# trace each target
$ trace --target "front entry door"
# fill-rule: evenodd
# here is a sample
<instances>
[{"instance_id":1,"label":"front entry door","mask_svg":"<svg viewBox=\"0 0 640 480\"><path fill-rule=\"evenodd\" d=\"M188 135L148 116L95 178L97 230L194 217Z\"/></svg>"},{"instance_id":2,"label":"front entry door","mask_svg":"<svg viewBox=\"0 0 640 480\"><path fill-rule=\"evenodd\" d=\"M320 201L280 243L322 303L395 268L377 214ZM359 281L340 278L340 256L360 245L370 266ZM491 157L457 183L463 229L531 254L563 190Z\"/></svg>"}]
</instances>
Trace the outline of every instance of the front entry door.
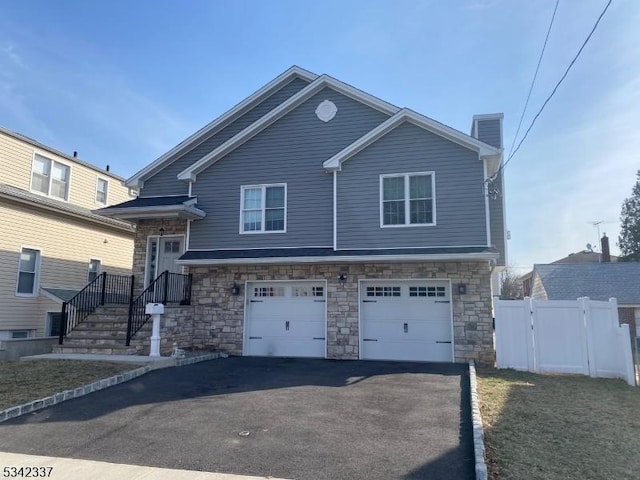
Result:
<instances>
[{"instance_id":1,"label":"front entry door","mask_svg":"<svg viewBox=\"0 0 640 480\"><path fill-rule=\"evenodd\" d=\"M176 260L183 254L183 237L160 237L158 256L158 261L157 263L158 267L156 276L167 270L172 273L182 273L182 270L180 266L176 264Z\"/></svg>"},{"instance_id":2,"label":"front entry door","mask_svg":"<svg viewBox=\"0 0 640 480\"><path fill-rule=\"evenodd\" d=\"M148 285L162 273L167 270L173 273L183 273L181 268L175 261L183 254L184 248L184 236L155 236L149 238L148 247L146 278L146 285Z\"/></svg>"}]
</instances>

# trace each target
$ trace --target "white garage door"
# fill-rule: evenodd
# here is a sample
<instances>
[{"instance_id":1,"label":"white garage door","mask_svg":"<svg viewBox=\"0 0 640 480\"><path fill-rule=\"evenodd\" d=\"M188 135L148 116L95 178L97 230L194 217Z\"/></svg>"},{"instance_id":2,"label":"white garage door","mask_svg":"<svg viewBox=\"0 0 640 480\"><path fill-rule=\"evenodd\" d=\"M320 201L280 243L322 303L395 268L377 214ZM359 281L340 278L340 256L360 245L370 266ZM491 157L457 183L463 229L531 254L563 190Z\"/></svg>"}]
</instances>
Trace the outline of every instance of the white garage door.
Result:
<instances>
[{"instance_id":1,"label":"white garage door","mask_svg":"<svg viewBox=\"0 0 640 480\"><path fill-rule=\"evenodd\" d=\"M304 357L325 357L326 307L326 289L325 282L298 281L300 282L252 282L247 285L246 298L246 315L244 351L245 355L257 356Z\"/></svg>"},{"instance_id":2,"label":"white garage door","mask_svg":"<svg viewBox=\"0 0 640 480\"><path fill-rule=\"evenodd\" d=\"M362 282L360 290L361 359L372 359L418 361L453 361L452 342L452 327L450 286L448 282L417 280L415 281L388 281Z\"/></svg>"}]
</instances>

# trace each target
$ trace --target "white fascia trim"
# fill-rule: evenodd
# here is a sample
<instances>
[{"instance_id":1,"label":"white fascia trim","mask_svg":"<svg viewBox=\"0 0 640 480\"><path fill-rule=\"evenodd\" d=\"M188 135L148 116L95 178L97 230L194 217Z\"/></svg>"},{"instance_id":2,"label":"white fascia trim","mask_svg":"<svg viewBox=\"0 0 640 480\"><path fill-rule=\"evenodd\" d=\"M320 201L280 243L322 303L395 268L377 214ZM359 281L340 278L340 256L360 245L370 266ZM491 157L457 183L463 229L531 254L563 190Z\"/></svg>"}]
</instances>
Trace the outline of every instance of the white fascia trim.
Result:
<instances>
[{"instance_id":1,"label":"white fascia trim","mask_svg":"<svg viewBox=\"0 0 640 480\"><path fill-rule=\"evenodd\" d=\"M333 171L333 247L334 251L337 250L337 191L337 171Z\"/></svg>"},{"instance_id":2,"label":"white fascia trim","mask_svg":"<svg viewBox=\"0 0 640 480\"><path fill-rule=\"evenodd\" d=\"M320 91L327 86L364 104L390 115L395 114L400 109L392 105L357 89L327 75L322 75L295 95L255 122L183 171L178 174L178 179L195 182L198 174L246 142Z\"/></svg>"},{"instance_id":3,"label":"white fascia trim","mask_svg":"<svg viewBox=\"0 0 640 480\"><path fill-rule=\"evenodd\" d=\"M198 219L206 217L206 213L190 204L183 204L179 206L174 205L147 207L113 208L106 211L97 210L93 212L104 216L120 218L128 218L132 219L139 218L176 217L183 215L187 218L192 219Z\"/></svg>"},{"instance_id":4,"label":"white fascia trim","mask_svg":"<svg viewBox=\"0 0 640 480\"><path fill-rule=\"evenodd\" d=\"M254 107L258 103L292 81L297 77L310 82L314 81L318 75L296 66L293 66L213 121L197 131L189 137L181 142L169 151L126 180L125 186L141 188L141 182L151 174L158 170L175 156L181 152L194 147L203 141L212 131L234 119L238 116Z\"/></svg>"},{"instance_id":5,"label":"white fascia trim","mask_svg":"<svg viewBox=\"0 0 640 480\"><path fill-rule=\"evenodd\" d=\"M489 180L487 171L488 171L486 161L483 165L483 175L484 179L483 184L483 194L485 202L485 224L487 239L487 246L490 247L492 242L491 238L490 215L489 192Z\"/></svg>"},{"instance_id":6,"label":"white fascia trim","mask_svg":"<svg viewBox=\"0 0 640 480\"><path fill-rule=\"evenodd\" d=\"M491 253L470 253L466 254L429 254L407 255L372 255L340 256L336 257L332 256L318 257L283 257L249 258L215 259L189 260L176 260L176 264L187 265L224 265L235 264L239 265L256 264L278 264L301 263L347 263L399 262L404 261L408 262L431 261L488 261L496 259L499 254Z\"/></svg>"},{"instance_id":7,"label":"white fascia trim","mask_svg":"<svg viewBox=\"0 0 640 480\"><path fill-rule=\"evenodd\" d=\"M473 120L483 120L494 119L498 119L502 120L504 117L504 113L492 113L488 114L478 114L473 116Z\"/></svg>"},{"instance_id":8,"label":"white fascia trim","mask_svg":"<svg viewBox=\"0 0 640 480\"><path fill-rule=\"evenodd\" d=\"M340 170L342 163L384 136L403 123L408 122L454 142L479 153L481 159L495 156L501 158L502 150L491 146L459 131L409 109L403 108L390 118L323 163L323 167L327 170Z\"/></svg>"}]
</instances>

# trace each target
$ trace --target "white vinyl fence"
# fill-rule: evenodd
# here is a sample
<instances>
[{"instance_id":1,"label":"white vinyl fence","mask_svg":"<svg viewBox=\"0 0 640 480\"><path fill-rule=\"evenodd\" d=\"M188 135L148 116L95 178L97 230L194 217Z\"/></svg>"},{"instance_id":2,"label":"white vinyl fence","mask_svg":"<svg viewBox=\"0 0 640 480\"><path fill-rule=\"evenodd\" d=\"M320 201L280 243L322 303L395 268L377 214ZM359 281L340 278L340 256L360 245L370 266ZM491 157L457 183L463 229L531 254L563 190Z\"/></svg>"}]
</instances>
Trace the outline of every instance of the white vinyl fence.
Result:
<instances>
[{"instance_id":1,"label":"white vinyl fence","mask_svg":"<svg viewBox=\"0 0 640 480\"><path fill-rule=\"evenodd\" d=\"M510 368L540 373L547 372L575 373L599 377L621 378L631 385L635 385L635 380L629 326L619 324L616 298L608 301L592 301L585 297L572 301L555 301L526 298L522 300L495 300L495 324L497 368Z\"/></svg>"}]
</instances>

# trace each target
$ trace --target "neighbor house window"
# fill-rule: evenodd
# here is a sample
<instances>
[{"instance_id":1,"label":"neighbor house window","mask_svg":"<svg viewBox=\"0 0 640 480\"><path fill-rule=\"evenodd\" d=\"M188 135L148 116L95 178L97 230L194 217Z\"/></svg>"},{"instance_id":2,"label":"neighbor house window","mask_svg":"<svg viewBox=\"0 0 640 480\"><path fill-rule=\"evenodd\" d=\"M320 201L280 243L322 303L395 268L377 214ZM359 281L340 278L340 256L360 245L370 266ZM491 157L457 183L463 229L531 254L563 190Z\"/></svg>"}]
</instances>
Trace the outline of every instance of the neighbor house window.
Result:
<instances>
[{"instance_id":1,"label":"neighbor house window","mask_svg":"<svg viewBox=\"0 0 640 480\"><path fill-rule=\"evenodd\" d=\"M96 198L96 202L102 204L107 204L108 186L108 181L100 178L97 179Z\"/></svg>"},{"instance_id":2,"label":"neighbor house window","mask_svg":"<svg viewBox=\"0 0 640 480\"><path fill-rule=\"evenodd\" d=\"M67 200L69 191L70 167L37 154L34 156L31 189L34 191L62 200Z\"/></svg>"},{"instance_id":3,"label":"neighbor house window","mask_svg":"<svg viewBox=\"0 0 640 480\"><path fill-rule=\"evenodd\" d=\"M241 203L242 207L241 216L241 233L285 232L286 228L286 185L281 184L277 185L243 186L241 190Z\"/></svg>"},{"instance_id":4,"label":"neighbor house window","mask_svg":"<svg viewBox=\"0 0 640 480\"><path fill-rule=\"evenodd\" d=\"M36 292L39 257L40 253L38 250L23 248L20 254L16 292L18 295L33 296Z\"/></svg>"},{"instance_id":5,"label":"neighbor house window","mask_svg":"<svg viewBox=\"0 0 640 480\"><path fill-rule=\"evenodd\" d=\"M94 280L100 275L101 271L101 261L97 259L90 259L88 274L88 282L92 282Z\"/></svg>"},{"instance_id":6,"label":"neighbor house window","mask_svg":"<svg viewBox=\"0 0 640 480\"><path fill-rule=\"evenodd\" d=\"M382 175L380 184L381 196L381 226L431 225L435 225L434 180L434 173L409 173L405 174Z\"/></svg>"}]
</instances>

